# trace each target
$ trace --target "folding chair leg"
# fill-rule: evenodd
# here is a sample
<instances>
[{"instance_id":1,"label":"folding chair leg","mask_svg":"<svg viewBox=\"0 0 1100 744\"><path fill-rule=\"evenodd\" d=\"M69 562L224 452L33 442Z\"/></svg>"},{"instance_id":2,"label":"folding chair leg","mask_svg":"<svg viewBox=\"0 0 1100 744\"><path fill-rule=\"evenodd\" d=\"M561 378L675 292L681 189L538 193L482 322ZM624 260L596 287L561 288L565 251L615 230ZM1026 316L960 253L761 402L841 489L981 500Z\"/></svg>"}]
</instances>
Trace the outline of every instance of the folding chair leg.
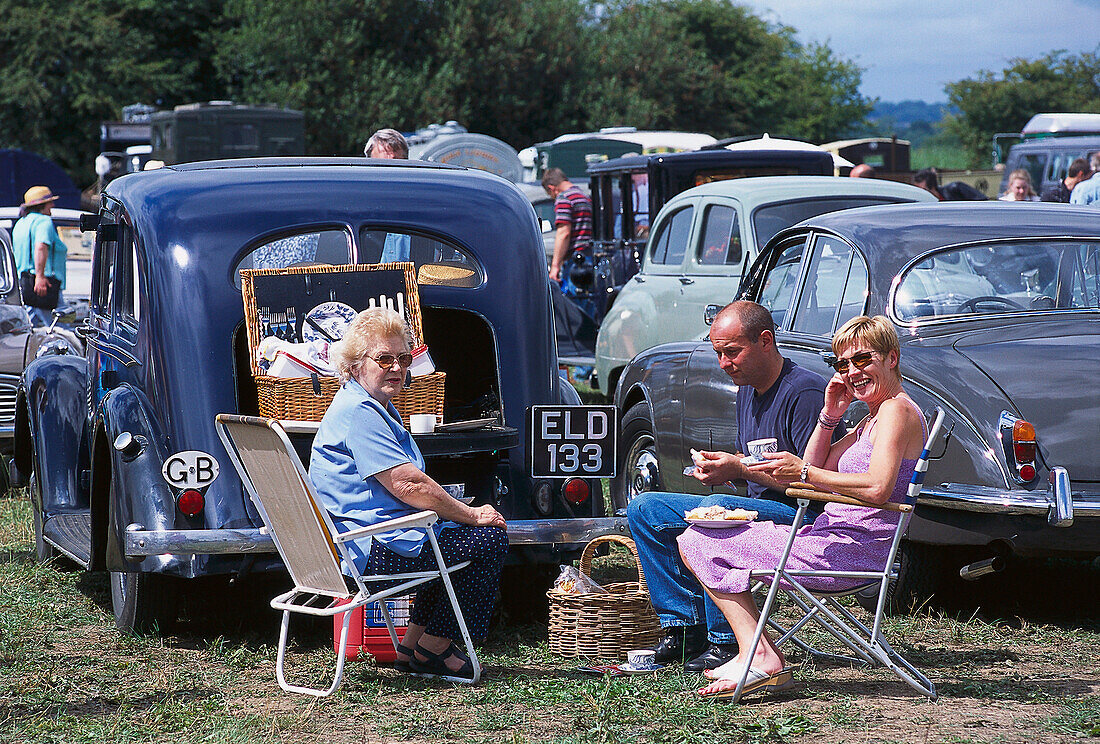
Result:
<instances>
[{"instance_id":1,"label":"folding chair leg","mask_svg":"<svg viewBox=\"0 0 1100 744\"><path fill-rule=\"evenodd\" d=\"M466 684L475 684L479 682L482 673L482 669L474 647L466 622L450 579L450 570L446 565L433 530L429 529L427 533L434 553L441 571L441 579L458 623L464 644L474 672L473 677L469 679L464 679L456 677L447 677L451 680Z\"/></svg>"},{"instance_id":2,"label":"folding chair leg","mask_svg":"<svg viewBox=\"0 0 1100 744\"><path fill-rule=\"evenodd\" d=\"M276 677L279 685L284 691L305 694L317 697L326 697L330 695L339 687L342 682L346 657L348 635L352 612L345 612L337 655L337 662L334 679L331 685L326 689L311 688L289 684L286 680L284 670L290 618L290 612L284 610L281 623L280 636L277 652Z\"/></svg>"}]
</instances>

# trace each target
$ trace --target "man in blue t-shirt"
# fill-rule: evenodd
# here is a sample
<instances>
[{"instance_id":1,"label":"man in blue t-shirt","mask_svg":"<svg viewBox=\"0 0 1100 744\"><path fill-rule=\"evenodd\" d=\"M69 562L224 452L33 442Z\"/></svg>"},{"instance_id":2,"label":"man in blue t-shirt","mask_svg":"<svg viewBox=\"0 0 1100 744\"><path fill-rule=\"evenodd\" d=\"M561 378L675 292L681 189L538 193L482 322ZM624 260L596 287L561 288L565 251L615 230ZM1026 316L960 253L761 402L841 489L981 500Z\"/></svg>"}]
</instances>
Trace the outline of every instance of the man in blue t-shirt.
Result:
<instances>
[{"instance_id":1,"label":"man in blue t-shirt","mask_svg":"<svg viewBox=\"0 0 1100 744\"><path fill-rule=\"evenodd\" d=\"M12 228L12 245L18 273L28 272L34 275L33 291L36 295L45 296L51 281L59 286L58 305L63 304L61 292L64 288L66 275L67 247L60 237L51 217L53 204L59 197L53 195L48 186L33 186L25 192L24 202L21 206L21 217ZM48 325L51 321L49 309L27 306L28 313L35 325Z\"/></svg>"},{"instance_id":2,"label":"man in blue t-shirt","mask_svg":"<svg viewBox=\"0 0 1100 744\"><path fill-rule=\"evenodd\" d=\"M759 512L758 519L790 525L796 513L796 503L785 495L783 486L762 473L753 473L740 463L748 441L775 437L780 451L803 453L823 407L826 379L785 359L776 346L774 324L769 310L753 302L737 301L722 309L711 325L710 336L720 366L738 386L736 454L705 450L695 457L694 477L705 485L746 484L747 496L716 493L706 496L659 492L641 493L628 504L628 519L654 607L666 634L655 649L658 663L684 662L685 671L714 669L737 654L733 631L680 558L675 538L686 529L685 512L700 506L720 505L728 509L742 508ZM839 426L834 441L845 433Z\"/></svg>"}]
</instances>

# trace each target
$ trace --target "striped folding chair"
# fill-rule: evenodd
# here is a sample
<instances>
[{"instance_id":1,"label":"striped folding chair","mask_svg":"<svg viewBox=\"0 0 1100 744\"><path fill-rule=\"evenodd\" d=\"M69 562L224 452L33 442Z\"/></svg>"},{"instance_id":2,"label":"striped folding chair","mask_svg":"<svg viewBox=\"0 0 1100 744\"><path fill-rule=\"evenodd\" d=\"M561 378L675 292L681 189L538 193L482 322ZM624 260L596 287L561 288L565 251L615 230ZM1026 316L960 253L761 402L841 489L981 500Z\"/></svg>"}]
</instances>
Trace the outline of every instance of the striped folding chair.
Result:
<instances>
[{"instance_id":1,"label":"striped folding chair","mask_svg":"<svg viewBox=\"0 0 1100 744\"><path fill-rule=\"evenodd\" d=\"M778 633L777 646L789 641L816 658L829 658L870 665L881 664L913 689L933 699L937 696L934 684L891 646L883 636L882 625L890 582L897 578L894 562L901 539L905 534L926 474L930 449L942 426L945 412L937 406L921 455L915 466L905 503L870 504L845 495L797 487L788 488L787 495L797 499L798 508L782 558L775 569L752 571L752 579L771 581L762 607L752 646L754 653L766 626ZM884 566L877 571L813 571L787 570L786 564L797 536L798 527L811 500L869 506L899 512L900 516ZM838 600L842 597L866 592L877 588L877 600L870 628ZM851 655L824 652L797 634L812 621L850 651ZM837 592L819 592L806 589L798 580L807 577L855 578L864 580L853 588ZM778 594L783 594L802 614L789 628L783 626L772 616ZM747 664L730 699L735 703L740 698L750 670Z\"/></svg>"},{"instance_id":2,"label":"striped folding chair","mask_svg":"<svg viewBox=\"0 0 1100 744\"><path fill-rule=\"evenodd\" d=\"M428 510L344 533L337 532L326 509L320 506L307 473L279 421L272 419L225 414L216 416L216 429L233 463L273 539L294 584L293 589L270 600L272 608L283 611L276 665L276 678L282 690L322 697L330 696L342 683L352 609L378 603L394 647L399 642L385 599L407 593L420 584L440 578L455 614L474 673L473 678L462 682L476 683L480 679L481 667L449 575L469 565L469 560L447 567L432 528L439 516ZM330 617L344 612L334 679L327 688L312 688L288 683L285 674L286 651L291 613ZM435 570L383 575L358 573L346 544L395 529L424 528L437 563ZM340 564L350 573L355 589L350 589ZM387 588L372 592L370 585L385 582Z\"/></svg>"}]
</instances>

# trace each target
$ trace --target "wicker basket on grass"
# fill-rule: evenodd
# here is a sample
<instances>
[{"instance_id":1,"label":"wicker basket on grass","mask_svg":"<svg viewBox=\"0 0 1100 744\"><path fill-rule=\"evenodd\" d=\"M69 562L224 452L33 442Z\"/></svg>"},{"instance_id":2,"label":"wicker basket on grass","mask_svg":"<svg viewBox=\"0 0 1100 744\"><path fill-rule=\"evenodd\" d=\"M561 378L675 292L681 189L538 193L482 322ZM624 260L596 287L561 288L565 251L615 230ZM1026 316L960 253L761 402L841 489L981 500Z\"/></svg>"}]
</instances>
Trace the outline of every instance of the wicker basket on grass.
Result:
<instances>
[{"instance_id":1,"label":"wicker basket on grass","mask_svg":"<svg viewBox=\"0 0 1100 744\"><path fill-rule=\"evenodd\" d=\"M586 546L582 554L579 569L582 574L590 576L592 559L598 546L607 543L621 544L629 549L637 566L639 582L612 583L606 586L607 593L570 593L552 587L548 592L550 609L549 620L549 650L562 656L621 661L625 659L627 651L651 646L659 640L661 631L658 619L650 603L648 592L634 541L620 535L607 535L595 539Z\"/></svg>"}]
</instances>

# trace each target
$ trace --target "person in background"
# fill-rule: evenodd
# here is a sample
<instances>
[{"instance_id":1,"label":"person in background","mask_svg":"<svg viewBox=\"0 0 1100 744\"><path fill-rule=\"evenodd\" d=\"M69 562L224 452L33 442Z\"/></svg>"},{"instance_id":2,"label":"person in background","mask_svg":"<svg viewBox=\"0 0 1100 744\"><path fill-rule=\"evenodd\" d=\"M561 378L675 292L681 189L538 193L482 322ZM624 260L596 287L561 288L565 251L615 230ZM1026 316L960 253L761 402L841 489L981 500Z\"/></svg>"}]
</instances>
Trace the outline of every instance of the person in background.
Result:
<instances>
[{"instance_id":1,"label":"person in background","mask_svg":"<svg viewBox=\"0 0 1100 744\"><path fill-rule=\"evenodd\" d=\"M926 168L917 172L914 177L914 184L930 192L941 201L974 201L987 200L987 196L980 191L961 181L956 181L940 186L938 182L938 175L934 168Z\"/></svg>"},{"instance_id":2,"label":"person in background","mask_svg":"<svg viewBox=\"0 0 1100 744\"><path fill-rule=\"evenodd\" d=\"M560 283L565 294L573 297L566 259L579 252L590 258L592 243L592 201L582 190L567 179L563 171L557 168L548 168L540 180L546 193L555 199L555 226L556 230L554 252L549 269L549 278Z\"/></svg>"},{"instance_id":3,"label":"person in background","mask_svg":"<svg viewBox=\"0 0 1100 744\"><path fill-rule=\"evenodd\" d=\"M1032 185L1030 173L1025 169L1016 169L1009 174L1006 191L998 199L1002 201L1039 201L1039 197L1035 193Z\"/></svg>"},{"instance_id":4,"label":"person in background","mask_svg":"<svg viewBox=\"0 0 1100 744\"><path fill-rule=\"evenodd\" d=\"M45 296L51 283L59 284L57 307L64 304L62 297L66 275L67 247L60 237L51 217L53 204L58 199L47 186L32 186L25 193L23 202L20 207L20 217L13 227L11 236L17 271L21 275L28 272L34 275L33 292L40 296ZM50 309L27 306L28 313L34 325L41 326L51 323Z\"/></svg>"},{"instance_id":5,"label":"person in background","mask_svg":"<svg viewBox=\"0 0 1100 744\"><path fill-rule=\"evenodd\" d=\"M312 447L309 474L318 495L340 533L426 510L435 511L441 519L433 528L447 566L470 559L472 564L450 577L471 637L476 641L486 637L508 544L504 518L492 505L468 506L456 499L424 472L425 460L391 401L403 385L411 360L412 334L402 315L388 308L372 308L356 315L342 340L334 345L332 353L342 384L320 423ZM460 648L461 634L456 617L440 579L422 585L416 592L410 620L395 665L398 669L445 678L473 678L472 662ZM372 537L365 549L361 542L348 542L355 566L364 574L395 574L434 569L437 565L424 529L399 529Z\"/></svg>"},{"instance_id":6,"label":"person in background","mask_svg":"<svg viewBox=\"0 0 1100 744\"><path fill-rule=\"evenodd\" d=\"M654 607L665 635L654 649L657 664L683 663L685 671L712 670L732 658L736 652L735 636L720 612L703 594L702 588L681 561L675 540L686 529L685 512L697 507L720 506L730 509L741 508L758 512L758 519L790 525L796 513L796 503L783 493L784 487L765 473L751 471L742 461L747 442L759 438L776 438L780 449L802 452L813 432L824 401L825 379L783 357L775 344L774 325L770 312L760 304L738 300L722 309L711 324L710 339L722 370L738 385L736 454L706 450L695 455L693 477L707 486L721 486L729 482L746 483L747 497L719 492L708 496L660 492L639 493L627 506L628 522Z\"/></svg>"},{"instance_id":7,"label":"person in background","mask_svg":"<svg viewBox=\"0 0 1100 744\"><path fill-rule=\"evenodd\" d=\"M364 157L379 159L408 159L409 153L408 143L402 134L393 128L384 128L375 132L368 140L364 148ZM409 235L400 233L388 233L378 263L406 262L411 260L411 239Z\"/></svg>"},{"instance_id":8,"label":"person in background","mask_svg":"<svg viewBox=\"0 0 1100 744\"><path fill-rule=\"evenodd\" d=\"M1088 179L1092 174L1088 161L1083 158L1077 158L1069 165L1066 177L1054 184L1047 186L1041 194L1041 201L1045 202L1070 203L1071 193L1077 184Z\"/></svg>"},{"instance_id":9,"label":"person in background","mask_svg":"<svg viewBox=\"0 0 1100 744\"><path fill-rule=\"evenodd\" d=\"M1100 206L1100 151L1091 155L1089 160L1090 168L1093 174L1089 179L1076 185L1071 194L1070 203L1078 205L1089 205Z\"/></svg>"},{"instance_id":10,"label":"person in background","mask_svg":"<svg viewBox=\"0 0 1100 744\"><path fill-rule=\"evenodd\" d=\"M402 134L393 128L383 128L371 135L364 147L364 156L369 158L386 159L409 159L409 148L406 140Z\"/></svg>"},{"instance_id":11,"label":"person in background","mask_svg":"<svg viewBox=\"0 0 1100 744\"><path fill-rule=\"evenodd\" d=\"M854 178L875 178L873 167L867 164L862 163L853 167L848 176Z\"/></svg>"},{"instance_id":12,"label":"person in background","mask_svg":"<svg viewBox=\"0 0 1100 744\"><path fill-rule=\"evenodd\" d=\"M824 405L802 457L788 451L765 454L766 462L748 468L781 483L804 482L822 490L841 492L873 504L904 501L912 474L925 442L924 414L903 389L899 365L901 348L894 326L887 318L859 316L845 323L833 337L834 373L824 393ZM731 695L746 665L750 668L743 692L782 690L792 685L792 674L779 647L766 629L756 649L750 649L760 614L751 594L750 571L775 569L785 549L790 528L759 520L734 529L688 528L678 540L682 557L728 620L740 645L738 655L705 676L715 681L698 691L701 696L720 699ZM887 558L900 514L873 507L828 503L812 525L800 528L786 565L789 571L880 571ZM843 577L804 578L800 585L811 591L841 591L858 585L863 579ZM835 441L834 430L849 407L858 400L870 410L854 431Z\"/></svg>"}]
</instances>

